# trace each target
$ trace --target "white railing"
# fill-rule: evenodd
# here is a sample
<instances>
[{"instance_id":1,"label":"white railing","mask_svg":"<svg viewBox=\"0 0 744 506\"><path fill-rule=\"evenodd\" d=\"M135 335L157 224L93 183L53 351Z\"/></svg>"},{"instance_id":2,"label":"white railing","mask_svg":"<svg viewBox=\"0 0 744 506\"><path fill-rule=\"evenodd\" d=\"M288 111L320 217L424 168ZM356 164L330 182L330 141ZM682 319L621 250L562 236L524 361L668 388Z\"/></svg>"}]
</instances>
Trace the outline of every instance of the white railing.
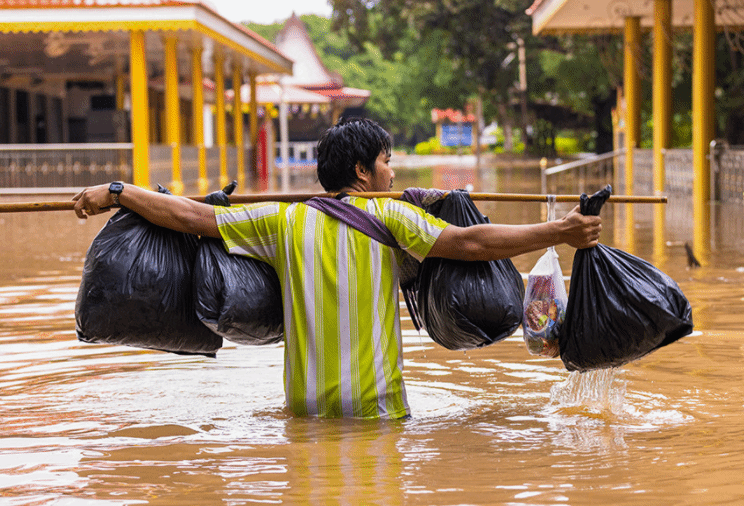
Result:
<instances>
[{"instance_id":1,"label":"white railing","mask_svg":"<svg viewBox=\"0 0 744 506\"><path fill-rule=\"evenodd\" d=\"M93 144L8 144L0 145L0 187L16 188L23 187L78 187L107 182L115 179L132 180L132 143L95 143Z\"/></svg>"},{"instance_id":2,"label":"white railing","mask_svg":"<svg viewBox=\"0 0 744 506\"><path fill-rule=\"evenodd\" d=\"M541 188L543 194L551 193L556 194L563 188L570 192L578 191L584 192L587 184L591 183L599 189L598 185L603 185L612 181L614 170L615 159L624 153L624 150L618 150L608 153L574 161L548 168L541 169ZM549 184L549 176L555 176L553 184Z\"/></svg>"},{"instance_id":3,"label":"white railing","mask_svg":"<svg viewBox=\"0 0 744 506\"><path fill-rule=\"evenodd\" d=\"M295 166L313 166L317 164L317 142L288 142L288 158L290 167ZM275 150L276 164L279 168L282 162L280 146L278 142Z\"/></svg>"}]
</instances>

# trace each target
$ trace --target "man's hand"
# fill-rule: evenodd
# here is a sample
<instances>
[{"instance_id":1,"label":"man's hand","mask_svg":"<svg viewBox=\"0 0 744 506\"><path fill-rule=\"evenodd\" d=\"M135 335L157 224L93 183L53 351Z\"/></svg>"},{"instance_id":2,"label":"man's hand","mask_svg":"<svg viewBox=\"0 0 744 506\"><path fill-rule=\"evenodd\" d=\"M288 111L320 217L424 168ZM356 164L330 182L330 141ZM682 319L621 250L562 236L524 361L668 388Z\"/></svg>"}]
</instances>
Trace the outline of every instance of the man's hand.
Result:
<instances>
[{"instance_id":1,"label":"man's hand","mask_svg":"<svg viewBox=\"0 0 744 506\"><path fill-rule=\"evenodd\" d=\"M593 247L598 244L600 233L602 229L602 219L598 216L585 216L580 213L580 207L576 206L561 220L563 228L564 240L562 241L575 248L580 249Z\"/></svg>"},{"instance_id":2,"label":"man's hand","mask_svg":"<svg viewBox=\"0 0 744 506\"><path fill-rule=\"evenodd\" d=\"M141 188L125 182L123 191L119 196L119 201L121 205L134 212L156 225L177 231L202 236L221 238L216 222L213 206L194 201L188 198L169 195ZM103 184L85 189L73 198L75 202L74 209L78 217L85 218L89 215L94 215L109 211L114 202L113 197L109 191L109 184Z\"/></svg>"},{"instance_id":3,"label":"man's hand","mask_svg":"<svg viewBox=\"0 0 744 506\"><path fill-rule=\"evenodd\" d=\"M74 210L76 214L79 218L86 219L90 216L110 211L111 207L114 203L113 197L109 191L109 184L104 184L87 188L74 196L72 200L75 201Z\"/></svg>"}]
</instances>

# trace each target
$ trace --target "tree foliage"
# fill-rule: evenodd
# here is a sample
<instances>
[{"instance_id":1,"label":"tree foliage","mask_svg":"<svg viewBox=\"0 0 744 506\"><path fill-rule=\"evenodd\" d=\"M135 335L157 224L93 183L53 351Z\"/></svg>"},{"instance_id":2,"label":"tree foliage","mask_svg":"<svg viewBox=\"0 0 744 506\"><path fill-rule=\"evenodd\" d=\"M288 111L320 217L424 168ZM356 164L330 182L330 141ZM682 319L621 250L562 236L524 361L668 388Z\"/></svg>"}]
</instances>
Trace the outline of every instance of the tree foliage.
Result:
<instances>
[{"instance_id":1,"label":"tree foliage","mask_svg":"<svg viewBox=\"0 0 744 506\"><path fill-rule=\"evenodd\" d=\"M369 41L352 43L345 31L334 32L330 29L332 20L314 15L300 16L323 64L331 71L340 73L346 86L370 90L372 94L365 107L370 116L381 123L395 138L397 144L412 145L433 135L434 127L431 122L431 108L462 107L462 96L467 94L463 77L454 70L452 64L444 54L444 38L441 33L435 31L420 37L398 38L394 52L386 55L382 48ZM274 40L284 23L270 25L248 24L248 28L270 41Z\"/></svg>"}]
</instances>

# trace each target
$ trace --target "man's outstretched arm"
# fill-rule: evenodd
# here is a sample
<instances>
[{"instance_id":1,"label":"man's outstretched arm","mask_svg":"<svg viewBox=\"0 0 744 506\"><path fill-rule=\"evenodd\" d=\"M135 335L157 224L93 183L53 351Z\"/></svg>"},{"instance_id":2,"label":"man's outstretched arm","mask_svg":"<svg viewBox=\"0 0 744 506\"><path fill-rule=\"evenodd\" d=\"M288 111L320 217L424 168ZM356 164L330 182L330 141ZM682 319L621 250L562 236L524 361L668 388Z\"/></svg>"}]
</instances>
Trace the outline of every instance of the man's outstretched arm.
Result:
<instances>
[{"instance_id":1,"label":"man's outstretched arm","mask_svg":"<svg viewBox=\"0 0 744 506\"><path fill-rule=\"evenodd\" d=\"M498 260L565 243L578 249L596 246L601 230L601 218L597 216L583 216L577 206L562 219L544 223L521 225L485 224L467 227L447 226L440 235L427 256L462 260Z\"/></svg>"},{"instance_id":2,"label":"man's outstretched arm","mask_svg":"<svg viewBox=\"0 0 744 506\"><path fill-rule=\"evenodd\" d=\"M156 225L182 232L211 237L220 238L212 206L183 197L168 195L148 190L126 183L118 199L121 205L135 212ZM74 209L79 218L85 218L89 215L94 215L109 211L114 202L113 197L110 193L108 184L87 188L72 198L75 202Z\"/></svg>"}]
</instances>

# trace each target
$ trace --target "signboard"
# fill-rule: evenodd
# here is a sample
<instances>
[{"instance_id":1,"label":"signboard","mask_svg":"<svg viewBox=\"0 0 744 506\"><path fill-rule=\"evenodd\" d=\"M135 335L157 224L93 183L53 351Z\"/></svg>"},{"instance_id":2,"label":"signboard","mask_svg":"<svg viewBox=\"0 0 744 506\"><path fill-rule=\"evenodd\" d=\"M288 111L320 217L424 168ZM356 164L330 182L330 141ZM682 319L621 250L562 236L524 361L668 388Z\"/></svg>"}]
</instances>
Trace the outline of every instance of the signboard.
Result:
<instances>
[{"instance_id":1,"label":"signboard","mask_svg":"<svg viewBox=\"0 0 744 506\"><path fill-rule=\"evenodd\" d=\"M458 125L442 125L442 137L440 141L442 146L470 146L472 143L472 125L456 124Z\"/></svg>"}]
</instances>

